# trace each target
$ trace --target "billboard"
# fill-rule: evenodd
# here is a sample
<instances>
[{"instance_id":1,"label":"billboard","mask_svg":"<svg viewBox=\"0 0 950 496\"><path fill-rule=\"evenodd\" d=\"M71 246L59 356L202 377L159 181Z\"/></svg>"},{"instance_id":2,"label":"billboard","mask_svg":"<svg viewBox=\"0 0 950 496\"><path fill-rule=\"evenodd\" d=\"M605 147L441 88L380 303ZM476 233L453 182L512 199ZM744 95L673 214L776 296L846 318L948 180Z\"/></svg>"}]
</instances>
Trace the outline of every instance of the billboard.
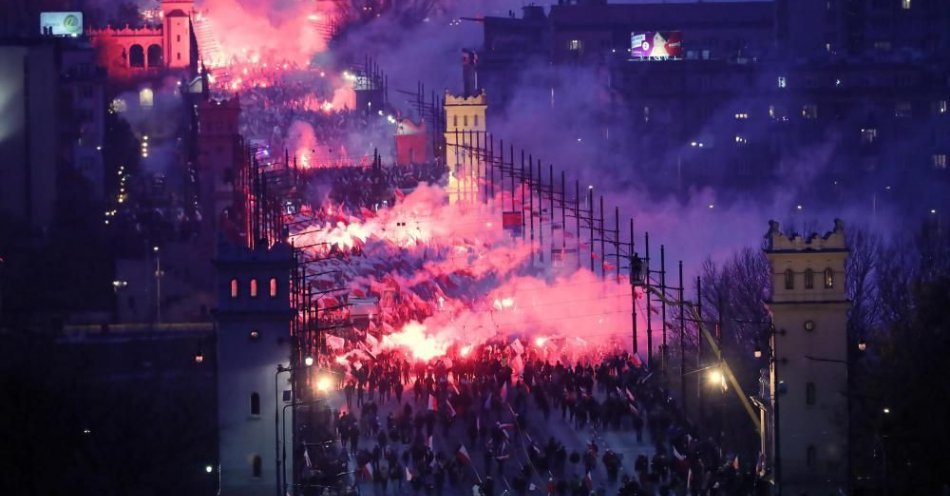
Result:
<instances>
[{"instance_id":1,"label":"billboard","mask_svg":"<svg viewBox=\"0 0 950 496\"><path fill-rule=\"evenodd\" d=\"M631 33L631 53L633 58L657 60L677 59L681 59L683 54L682 39L682 32L678 31L668 31L664 32L659 32Z\"/></svg>"},{"instance_id":2,"label":"billboard","mask_svg":"<svg viewBox=\"0 0 950 496\"><path fill-rule=\"evenodd\" d=\"M83 16L82 12L42 12L40 15L41 35L66 36L71 36L75 37L83 34Z\"/></svg>"}]
</instances>

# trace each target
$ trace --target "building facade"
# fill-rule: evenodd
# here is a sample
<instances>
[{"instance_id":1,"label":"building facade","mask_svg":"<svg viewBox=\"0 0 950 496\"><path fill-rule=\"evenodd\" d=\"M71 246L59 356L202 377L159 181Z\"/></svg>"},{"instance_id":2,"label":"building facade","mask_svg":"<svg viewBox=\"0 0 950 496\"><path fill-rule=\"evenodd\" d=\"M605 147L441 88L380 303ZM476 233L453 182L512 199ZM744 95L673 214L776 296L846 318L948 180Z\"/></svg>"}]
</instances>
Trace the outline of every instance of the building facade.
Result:
<instances>
[{"instance_id":1,"label":"building facade","mask_svg":"<svg viewBox=\"0 0 950 496\"><path fill-rule=\"evenodd\" d=\"M815 234L805 237L798 235L788 237L780 231L778 223L773 221L766 236L765 251L772 268L772 297L768 304L773 320L770 401L767 420L771 437L766 444L772 455L772 469L782 494L805 495L838 494L849 489L849 379L850 365L847 314L850 306L845 289L845 264L848 254L842 221L836 219L834 229L823 236Z\"/></svg>"},{"instance_id":2,"label":"building facade","mask_svg":"<svg viewBox=\"0 0 950 496\"><path fill-rule=\"evenodd\" d=\"M455 96L447 92L444 99L445 125L445 164L449 173L448 192L451 201L472 201L477 198L478 190L477 182L479 163L475 150L486 143L487 129L486 117L487 107L487 97L484 90L470 96Z\"/></svg>"},{"instance_id":3,"label":"building facade","mask_svg":"<svg viewBox=\"0 0 950 496\"><path fill-rule=\"evenodd\" d=\"M162 0L161 5L162 11L161 24L157 26L111 26L104 28L87 28L86 33L98 52L100 65L106 68L112 78L127 79L155 75L167 69L185 69L192 66L193 40L191 19L194 9L193 0Z\"/></svg>"}]
</instances>

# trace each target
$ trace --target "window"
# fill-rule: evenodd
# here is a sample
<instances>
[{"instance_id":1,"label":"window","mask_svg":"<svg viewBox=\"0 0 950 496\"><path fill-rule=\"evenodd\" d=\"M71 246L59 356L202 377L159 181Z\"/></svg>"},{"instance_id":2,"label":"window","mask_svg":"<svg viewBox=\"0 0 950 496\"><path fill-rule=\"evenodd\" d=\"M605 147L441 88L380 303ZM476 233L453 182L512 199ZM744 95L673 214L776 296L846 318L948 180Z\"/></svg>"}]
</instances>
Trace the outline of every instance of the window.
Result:
<instances>
[{"instance_id":1,"label":"window","mask_svg":"<svg viewBox=\"0 0 950 496\"><path fill-rule=\"evenodd\" d=\"M743 112L741 113L736 113L735 115L735 119L738 120L745 120L749 118L748 113ZM774 108L770 106L770 111L774 113Z\"/></svg>"},{"instance_id":2,"label":"window","mask_svg":"<svg viewBox=\"0 0 950 496\"><path fill-rule=\"evenodd\" d=\"M912 116L912 106L910 102L898 102L895 106L895 118L908 118Z\"/></svg>"},{"instance_id":3,"label":"window","mask_svg":"<svg viewBox=\"0 0 950 496\"><path fill-rule=\"evenodd\" d=\"M469 122L468 115L464 115L463 118L463 125L466 129L469 125Z\"/></svg>"},{"instance_id":4,"label":"window","mask_svg":"<svg viewBox=\"0 0 950 496\"><path fill-rule=\"evenodd\" d=\"M912 1L910 0L901 0L901 5L902 9L906 10L910 10Z\"/></svg>"},{"instance_id":5,"label":"window","mask_svg":"<svg viewBox=\"0 0 950 496\"><path fill-rule=\"evenodd\" d=\"M817 119L818 115L818 109L817 105L813 104L807 104L802 107L802 118L812 120Z\"/></svg>"},{"instance_id":6,"label":"window","mask_svg":"<svg viewBox=\"0 0 950 496\"><path fill-rule=\"evenodd\" d=\"M777 84L778 88L785 88L787 87L787 83L786 78L785 76L779 76L777 79Z\"/></svg>"},{"instance_id":7,"label":"window","mask_svg":"<svg viewBox=\"0 0 950 496\"><path fill-rule=\"evenodd\" d=\"M794 274L791 269L787 269L784 274L785 282L785 289L790 290L794 289Z\"/></svg>"},{"instance_id":8,"label":"window","mask_svg":"<svg viewBox=\"0 0 950 496\"><path fill-rule=\"evenodd\" d=\"M805 289L814 289L814 271L810 268L805 270L804 275L804 285Z\"/></svg>"},{"instance_id":9,"label":"window","mask_svg":"<svg viewBox=\"0 0 950 496\"><path fill-rule=\"evenodd\" d=\"M271 298L275 298L277 296L278 292L278 283L276 278L271 278L269 282L269 294Z\"/></svg>"},{"instance_id":10,"label":"window","mask_svg":"<svg viewBox=\"0 0 950 496\"><path fill-rule=\"evenodd\" d=\"M181 36L179 35L176 36L176 41L179 42L181 41Z\"/></svg>"},{"instance_id":11,"label":"window","mask_svg":"<svg viewBox=\"0 0 950 496\"><path fill-rule=\"evenodd\" d=\"M145 50L141 45L135 44L130 47L129 52L129 65L132 67L145 67Z\"/></svg>"},{"instance_id":12,"label":"window","mask_svg":"<svg viewBox=\"0 0 950 496\"><path fill-rule=\"evenodd\" d=\"M231 280L230 285L230 290L231 298L234 299L238 297L239 293L239 282L236 278Z\"/></svg>"},{"instance_id":13,"label":"window","mask_svg":"<svg viewBox=\"0 0 950 496\"><path fill-rule=\"evenodd\" d=\"M258 284L257 279L251 279L249 289L249 296L253 298L257 297L258 291Z\"/></svg>"},{"instance_id":14,"label":"window","mask_svg":"<svg viewBox=\"0 0 950 496\"><path fill-rule=\"evenodd\" d=\"M286 403L288 403L292 401L292 390L288 389L286 389L282 391L282 401Z\"/></svg>"},{"instance_id":15,"label":"window","mask_svg":"<svg viewBox=\"0 0 950 496\"><path fill-rule=\"evenodd\" d=\"M258 455L254 455L252 462L252 473L253 477L258 478L262 477L262 458Z\"/></svg>"},{"instance_id":16,"label":"window","mask_svg":"<svg viewBox=\"0 0 950 496\"><path fill-rule=\"evenodd\" d=\"M890 51L891 49L891 43L888 41L875 41L873 44L874 49L878 51Z\"/></svg>"},{"instance_id":17,"label":"window","mask_svg":"<svg viewBox=\"0 0 950 496\"><path fill-rule=\"evenodd\" d=\"M947 154L934 154L932 157L932 164L934 169L947 169Z\"/></svg>"},{"instance_id":18,"label":"window","mask_svg":"<svg viewBox=\"0 0 950 496\"><path fill-rule=\"evenodd\" d=\"M458 116L456 115L454 116L453 117L453 127L456 128L458 127Z\"/></svg>"},{"instance_id":19,"label":"window","mask_svg":"<svg viewBox=\"0 0 950 496\"><path fill-rule=\"evenodd\" d=\"M811 382L807 382L805 390L805 397L806 405L813 406L816 402L816 388L815 383Z\"/></svg>"},{"instance_id":20,"label":"window","mask_svg":"<svg viewBox=\"0 0 950 496\"><path fill-rule=\"evenodd\" d=\"M255 329L250 331L248 337L249 335L249 340L254 341L258 341L260 338L260 331L259 331Z\"/></svg>"},{"instance_id":21,"label":"window","mask_svg":"<svg viewBox=\"0 0 950 496\"><path fill-rule=\"evenodd\" d=\"M643 119L644 123L648 123L650 119L650 107L648 106L644 106L643 109Z\"/></svg>"},{"instance_id":22,"label":"window","mask_svg":"<svg viewBox=\"0 0 950 496\"><path fill-rule=\"evenodd\" d=\"M735 141L738 147L739 146L743 146L747 144L748 142L747 138L746 138L742 136L738 135L736 136L735 137Z\"/></svg>"},{"instance_id":23,"label":"window","mask_svg":"<svg viewBox=\"0 0 950 496\"><path fill-rule=\"evenodd\" d=\"M860 130L861 138L861 142L864 144L872 144L876 142L877 137L878 133L876 128L863 128Z\"/></svg>"},{"instance_id":24,"label":"window","mask_svg":"<svg viewBox=\"0 0 950 496\"><path fill-rule=\"evenodd\" d=\"M824 272L824 286L826 289L830 289L834 287L834 271L830 268L826 268Z\"/></svg>"},{"instance_id":25,"label":"window","mask_svg":"<svg viewBox=\"0 0 950 496\"><path fill-rule=\"evenodd\" d=\"M181 54L179 51L177 54L177 60L181 61Z\"/></svg>"},{"instance_id":26,"label":"window","mask_svg":"<svg viewBox=\"0 0 950 496\"><path fill-rule=\"evenodd\" d=\"M477 114L473 116L474 122L474 127L479 127L479 114L478 116Z\"/></svg>"},{"instance_id":27,"label":"window","mask_svg":"<svg viewBox=\"0 0 950 496\"><path fill-rule=\"evenodd\" d=\"M260 416L260 410L261 412L260 403L260 397L258 393L255 392L250 395L250 415L255 416Z\"/></svg>"},{"instance_id":28,"label":"window","mask_svg":"<svg viewBox=\"0 0 950 496\"><path fill-rule=\"evenodd\" d=\"M814 468L817 462L817 451L814 445L809 445L806 450L806 465L810 468Z\"/></svg>"},{"instance_id":29,"label":"window","mask_svg":"<svg viewBox=\"0 0 950 496\"><path fill-rule=\"evenodd\" d=\"M568 47L570 51L572 51L577 52L582 50L583 45L581 41L579 40L573 39L569 41Z\"/></svg>"},{"instance_id":30,"label":"window","mask_svg":"<svg viewBox=\"0 0 950 496\"><path fill-rule=\"evenodd\" d=\"M947 100L939 100L934 103L934 114L946 114L948 110L948 104Z\"/></svg>"}]
</instances>

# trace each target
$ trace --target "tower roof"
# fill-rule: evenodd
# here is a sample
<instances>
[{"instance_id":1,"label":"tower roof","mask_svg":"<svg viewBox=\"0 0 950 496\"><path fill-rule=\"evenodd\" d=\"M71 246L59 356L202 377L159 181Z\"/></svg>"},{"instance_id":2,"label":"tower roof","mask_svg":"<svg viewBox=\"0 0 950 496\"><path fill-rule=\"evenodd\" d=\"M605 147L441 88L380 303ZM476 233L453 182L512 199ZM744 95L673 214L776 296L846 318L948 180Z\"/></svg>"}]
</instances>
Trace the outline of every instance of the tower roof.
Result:
<instances>
[{"instance_id":1,"label":"tower roof","mask_svg":"<svg viewBox=\"0 0 950 496\"><path fill-rule=\"evenodd\" d=\"M778 222L773 220L769 222L770 229L765 236L765 244L764 248L766 252L792 252L815 251L847 251L844 233L844 222L840 219L835 219L833 230L822 236L815 233L805 237L797 233L788 238L781 230Z\"/></svg>"}]
</instances>

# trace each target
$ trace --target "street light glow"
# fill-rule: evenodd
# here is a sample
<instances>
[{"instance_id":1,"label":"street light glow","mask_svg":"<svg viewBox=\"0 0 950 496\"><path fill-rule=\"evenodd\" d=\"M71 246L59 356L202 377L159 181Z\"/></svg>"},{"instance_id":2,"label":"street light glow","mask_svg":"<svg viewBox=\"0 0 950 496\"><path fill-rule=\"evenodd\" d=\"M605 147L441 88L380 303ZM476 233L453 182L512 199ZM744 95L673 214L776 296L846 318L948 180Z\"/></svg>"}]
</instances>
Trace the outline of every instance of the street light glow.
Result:
<instances>
[{"instance_id":1,"label":"street light glow","mask_svg":"<svg viewBox=\"0 0 950 496\"><path fill-rule=\"evenodd\" d=\"M314 360L312 356L306 356L304 360L304 364L309 367L310 366L312 366L314 362Z\"/></svg>"},{"instance_id":2,"label":"street light glow","mask_svg":"<svg viewBox=\"0 0 950 496\"><path fill-rule=\"evenodd\" d=\"M213 471L213 467L210 465L206 465L205 468L205 472L210 474Z\"/></svg>"},{"instance_id":3,"label":"street light glow","mask_svg":"<svg viewBox=\"0 0 950 496\"><path fill-rule=\"evenodd\" d=\"M724 388L726 387L726 379L724 375L720 369L711 369L707 376L710 384L718 386Z\"/></svg>"}]
</instances>

